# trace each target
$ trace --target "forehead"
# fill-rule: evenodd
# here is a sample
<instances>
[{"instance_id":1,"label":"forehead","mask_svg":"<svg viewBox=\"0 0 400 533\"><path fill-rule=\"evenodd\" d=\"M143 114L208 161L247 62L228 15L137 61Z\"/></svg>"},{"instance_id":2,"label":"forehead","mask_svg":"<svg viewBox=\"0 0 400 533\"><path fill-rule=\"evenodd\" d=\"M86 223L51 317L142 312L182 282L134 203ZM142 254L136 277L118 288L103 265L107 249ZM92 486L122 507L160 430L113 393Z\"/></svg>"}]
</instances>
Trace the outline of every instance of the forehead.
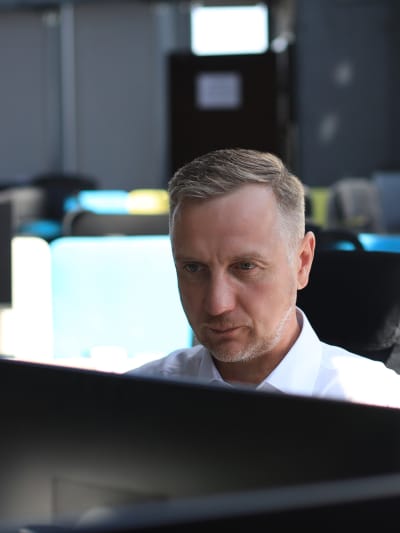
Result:
<instances>
[{"instance_id":1,"label":"forehead","mask_svg":"<svg viewBox=\"0 0 400 533\"><path fill-rule=\"evenodd\" d=\"M246 249L267 248L279 238L279 215L275 197L270 187L259 184L243 185L235 191L206 200L188 199L181 204L176 215L172 236L175 252L186 254L186 252L193 251L205 253L211 250L215 253L226 252L238 253Z\"/></svg>"},{"instance_id":2,"label":"forehead","mask_svg":"<svg viewBox=\"0 0 400 533\"><path fill-rule=\"evenodd\" d=\"M205 217L211 213L215 216L219 213L230 214L234 216L248 217L254 212L277 214L277 203L273 192L270 186L263 184L247 184L237 187L232 191L217 195L211 198L204 199L186 198L182 199L176 213L180 217L188 218L199 217Z\"/></svg>"}]
</instances>

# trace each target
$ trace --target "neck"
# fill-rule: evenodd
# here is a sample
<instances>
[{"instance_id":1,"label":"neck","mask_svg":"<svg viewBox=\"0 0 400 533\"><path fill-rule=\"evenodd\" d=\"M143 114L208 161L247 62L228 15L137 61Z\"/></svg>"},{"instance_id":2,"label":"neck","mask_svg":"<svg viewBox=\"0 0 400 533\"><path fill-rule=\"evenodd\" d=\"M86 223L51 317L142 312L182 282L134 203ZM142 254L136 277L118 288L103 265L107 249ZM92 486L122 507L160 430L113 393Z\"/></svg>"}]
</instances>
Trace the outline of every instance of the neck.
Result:
<instances>
[{"instance_id":1,"label":"neck","mask_svg":"<svg viewBox=\"0 0 400 533\"><path fill-rule=\"evenodd\" d=\"M222 362L214 359L214 363L216 366L224 381L228 382L232 384L238 383L258 385L260 383L276 368L284 356L275 359L272 354L268 353L248 361L230 362Z\"/></svg>"}]
</instances>

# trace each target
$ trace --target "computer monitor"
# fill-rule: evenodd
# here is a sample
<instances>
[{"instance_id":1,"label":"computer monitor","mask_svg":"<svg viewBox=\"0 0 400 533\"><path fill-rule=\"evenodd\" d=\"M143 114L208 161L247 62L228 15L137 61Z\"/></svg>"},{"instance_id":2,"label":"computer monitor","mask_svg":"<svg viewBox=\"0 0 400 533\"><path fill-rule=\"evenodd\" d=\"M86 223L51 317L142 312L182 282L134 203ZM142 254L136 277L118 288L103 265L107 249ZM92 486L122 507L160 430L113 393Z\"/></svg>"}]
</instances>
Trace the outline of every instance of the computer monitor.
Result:
<instances>
[{"instance_id":1,"label":"computer monitor","mask_svg":"<svg viewBox=\"0 0 400 533\"><path fill-rule=\"evenodd\" d=\"M289 531L328 532L375 530L382 532L393 532L397 526L400 501L400 474L390 474L359 479L332 481L288 487L263 489L164 502L142 503L110 513L99 512L90 516L76 526L73 533L208 533L214 530L232 533L263 532L285 533ZM53 533L65 533L56 529Z\"/></svg>"},{"instance_id":2,"label":"computer monitor","mask_svg":"<svg viewBox=\"0 0 400 533\"><path fill-rule=\"evenodd\" d=\"M2 200L0 203L0 310L3 308L9 308L12 304L12 265L11 258L12 228L12 209L11 202Z\"/></svg>"},{"instance_id":3,"label":"computer monitor","mask_svg":"<svg viewBox=\"0 0 400 533\"><path fill-rule=\"evenodd\" d=\"M87 517L142 505L152 514L151 508L198 498L215 498L254 491L293 489L324 482L341 482L400 472L400 410L336 401L259 392L246 388L230 388L185 380L178 381L77 369L0 358L0 422L1 434L0 473L0 531L41 525L70 527L88 523Z\"/></svg>"}]
</instances>

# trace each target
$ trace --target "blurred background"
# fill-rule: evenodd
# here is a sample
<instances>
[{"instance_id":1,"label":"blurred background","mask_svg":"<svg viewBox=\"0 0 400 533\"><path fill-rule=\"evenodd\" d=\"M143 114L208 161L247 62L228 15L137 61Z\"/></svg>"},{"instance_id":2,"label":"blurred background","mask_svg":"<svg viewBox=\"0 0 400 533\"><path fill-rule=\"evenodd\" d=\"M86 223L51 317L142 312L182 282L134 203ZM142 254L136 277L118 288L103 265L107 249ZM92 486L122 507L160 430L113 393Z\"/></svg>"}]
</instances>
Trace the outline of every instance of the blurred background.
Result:
<instances>
[{"instance_id":1,"label":"blurred background","mask_svg":"<svg viewBox=\"0 0 400 533\"><path fill-rule=\"evenodd\" d=\"M85 311L88 299L100 317L129 315L133 308L113 307L127 295L125 287L120 287L122 298L115 297L115 280L134 279L125 271L130 261L122 258L114 275L116 252L132 257L131 244L116 243L118 251L90 251L94 264L89 270L87 257L78 260L82 251L93 250L105 239L110 247L110 236L162 236L161 252L171 281L174 277L168 246L168 200L165 196L167 182L177 168L194 157L212 149L236 146L271 151L282 157L304 183L307 195L307 222L313 230L349 230L352 243L362 248L400 250L400 100L400 3L396 0L203 0L0 0L0 308L0 353L49 360L63 352L75 353L68 341L78 340L77 323L86 333L93 330L93 339L76 348L76 356L104 358L111 352L131 367L133 355L117 335L107 340L100 333L120 329L121 323L102 325ZM182 326L178 336L171 338L171 346L192 342L176 291L172 298ZM139 355L141 361L166 353L171 347L163 345ZM154 321L149 314L145 327L151 326L143 342L153 339ZM152 284L143 271L135 274L144 289ZM133 290L126 302L144 304ZM67 246L66 262L59 263L62 248L64 238ZM162 297L159 291L150 297L154 307ZM110 267L95 267L110 256ZM80 243L78 238L96 237L94 242ZM58 278L59 272L70 275L76 278ZM376 236L387 238L376 246ZM86 301L82 294L91 287ZM161 311L162 323L168 311Z\"/></svg>"},{"instance_id":2,"label":"blurred background","mask_svg":"<svg viewBox=\"0 0 400 533\"><path fill-rule=\"evenodd\" d=\"M136 187L163 187L178 164L195 154L213 147L239 143L273 150L283 157L308 186L326 186L345 176L369 176L376 170L398 169L400 165L398 125L400 121L400 35L399 31L400 5L396 0L271 0L264 2L229 0L194 2L186 0L89 0L83 1L1 0L0 5L0 186L25 180L40 172L77 172L95 177L100 187L131 190ZM230 57L199 60L195 47L193 13L199 7L262 6L266 12L266 49L256 51L268 57ZM225 109L201 107L194 94L197 74L212 71L236 73L241 92ZM216 29L221 41L229 41L229 19L227 14ZM246 121L243 108L265 120ZM211 27L203 31L203 39L212 41ZM240 29L234 31L238 40L246 30L243 21ZM220 125L217 136L212 127L217 121ZM255 92L258 83L264 90Z\"/></svg>"}]
</instances>

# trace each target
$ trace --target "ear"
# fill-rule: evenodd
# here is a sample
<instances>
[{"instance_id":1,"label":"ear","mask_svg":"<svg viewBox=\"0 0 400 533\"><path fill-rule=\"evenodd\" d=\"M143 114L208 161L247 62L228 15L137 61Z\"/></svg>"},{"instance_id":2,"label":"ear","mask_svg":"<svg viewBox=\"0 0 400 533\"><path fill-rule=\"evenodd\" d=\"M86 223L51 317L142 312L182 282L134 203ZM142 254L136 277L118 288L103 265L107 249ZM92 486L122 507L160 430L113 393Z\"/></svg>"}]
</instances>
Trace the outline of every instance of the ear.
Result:
<instances>
[{"instance_id":1,"label":"ear","mask_svg":"<svg viewBox=\"0 0 400 533\"><path fill-rule=\"evenodd\" d=\"M308 231L303 238L299 248L298 260L297 281L297 286L298 290L302 289L308 284L310 272L314 256L316 239L314 233L310 231Z\"/></svg>"}]
</instances>

